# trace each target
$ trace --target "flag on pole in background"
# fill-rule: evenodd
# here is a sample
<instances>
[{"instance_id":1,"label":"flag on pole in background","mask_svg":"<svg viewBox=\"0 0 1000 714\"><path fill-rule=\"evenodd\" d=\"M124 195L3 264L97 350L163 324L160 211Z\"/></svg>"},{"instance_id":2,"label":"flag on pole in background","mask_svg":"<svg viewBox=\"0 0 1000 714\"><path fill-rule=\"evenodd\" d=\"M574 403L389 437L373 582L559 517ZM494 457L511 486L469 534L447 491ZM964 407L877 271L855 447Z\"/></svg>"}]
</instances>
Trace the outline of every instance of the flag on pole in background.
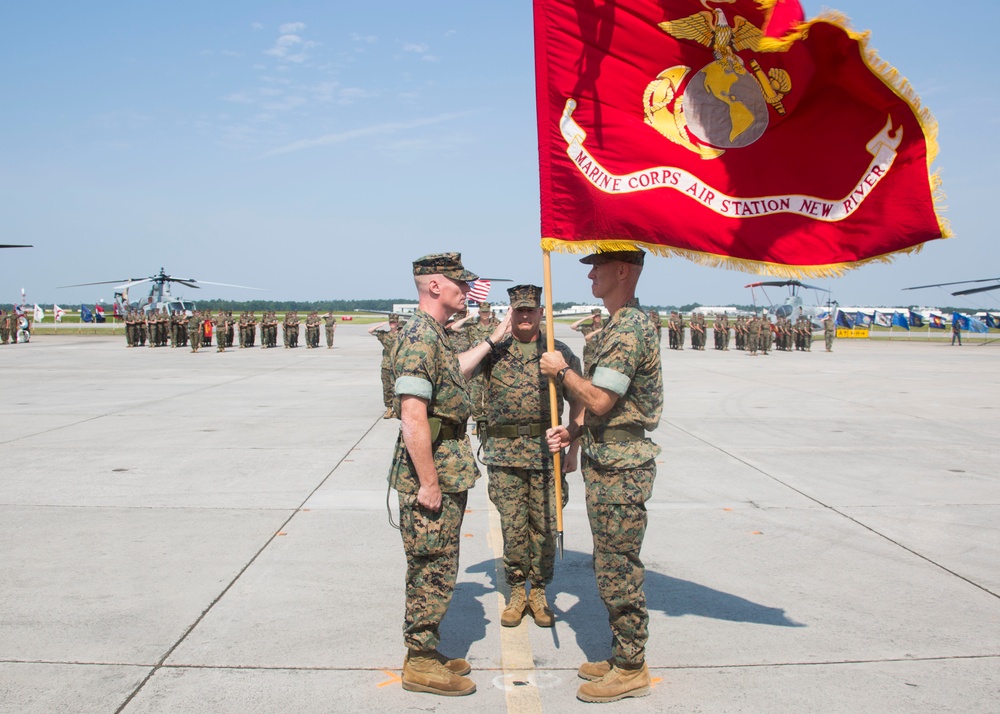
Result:
<instances>
[{"instance_id":1,"label":"flag on pole in background","mask_svg":"<svg viewBox=\"0 0 1000 714\"><path fill-rule=\"evenodd\" d=\"M1000 327L1000 323L994 315L990 312L986 312L985 319L985 323L988 328L996 328Z\"/></svg>"},{"instance_id":2,"label":"flag on pole in background","mask_svg":"<svg viewBox=\"0 0 1000 714\"><path fill-rule=\"evenodd\" d=\"M39 306L38 304L34 304L33 317L33 322L39 323L43 321L45 314L44 309Z\"/></svg>"},{"instance_id":3,"label":"flag on pole in background","mask_svg":"<svg viewBox=\"0 0 1000 714\"><path fill-rule=\"evenodd\" d=\"M467 296L467 299L477 303L485 300L489 293L491 284L489 279L480 278L474 281L471 289Z\"/></svg>"},{"instance_id":4,"label":"flag on pole in background","mask_svg":"<svg viewBox=\"0 0 1000 714\"><path fill-rule=\"evenodd\" d=\"M841 310L840 312L838 312L836 321L838 325L852 330L854 326L854 322L851 316Z\"/></svg>"},{"instance_id":5,"label":"flag on pole in background","mask_svg":"<svg viewBox=\"0 0 1000 714\"><path fill-rule=\"evenodd\" d=\"M857 311L855 315L854 321L856 326L863 327L869 327L872 323L872 317L864 313Z\"/></svg>"},{"instance_id":6,"label":"flag on pole in background","mask_svg":"<svg viewBox=\"0 0 1000 714\"><path fill-rule=\"evenodd\" d=\"M946 327L943 316L939 315L931 314L929 317L929 327L936 329L945 329Z\"/></svg>"},{"instance_id":7,"label":"flag on pole in background","mask_svg":"<svg viewBox=\"0 0 1000 714\"><path fill-rule=\"evenodd\" d=\"M94 313L95 315L95 323L102 323L106 322L105 314L104 309L102 305L95 305Z\"/></svg>"},{"instance_id":8,"label":"flag on pole in background","mask_svg":"<svg viewBox=\"0 0 1000 714\"><path fill-rule=\"evenodd\" d=\"M907 315L899 312L894 312L892 316L892 326L896 327L900 327L909 331L910 326L909 321Z\"/></svg>"},{"instance_id":9,"label":"flag on pole in background","mask_svg":"<svg viewBox=\"0 0 1000 714\"><path fill-rule=\"evenodd\" d=\"M922 316L910 310L909 313L909 323L911 327L915 327L919 328L924 327L924 321Z\"/></svg>"},{"instance_id":10,"label":"flag on pole in background","mask_svg":"<svg viewBox=\"0 0 1000 714\"><path fill-rule=\"evenodd\" d=\"M874 311L873 316L873 324L884 327L892 327L892 317L889 313Z\"/></svg>"},{"instance_id":11,"label":"flag on pole in background","mask_svg":"<svg viewBox=\"0 0 1000 714\"><path fill-rule=\"evenodd\" d=\"M54 321L57 322L61 322L62 318L66 311L60 307L56 304L53 305Z\"/></svg>"},{"instance_id":12,"label":"flag on pole in background","mask_svg":"<svg viewBox=\"0 0 1000 714\"><path fill-rule=\"evenodd\" d=\"M601 3L572 0L534 0L542 248L549 251L586 252L642 247L660 255L678 255L705 264L787 276L832 276L872 260L888 261L893 253L918 250L923 243L950 234L935 208L937 181L927 170L936 153L935 121L898 72L867 49L867 35L849 30L842 15L828 14L802 24L794 23L797 2L738 0L707 7L694 0L623 0ZM770 11L769 42L761 43L765 9Z\"/></svg>"},{"instance_id":13,"label":"flag on pole in background","mask_svg":"<svg viewBox=\"0 0 1000 714\"><path fill-rule=\"evenodd\" d=\"M81 322L88 323L93 322L93 315L89 308L86 307L86 305L81 305Z\"/></svg>"}]
</instances>

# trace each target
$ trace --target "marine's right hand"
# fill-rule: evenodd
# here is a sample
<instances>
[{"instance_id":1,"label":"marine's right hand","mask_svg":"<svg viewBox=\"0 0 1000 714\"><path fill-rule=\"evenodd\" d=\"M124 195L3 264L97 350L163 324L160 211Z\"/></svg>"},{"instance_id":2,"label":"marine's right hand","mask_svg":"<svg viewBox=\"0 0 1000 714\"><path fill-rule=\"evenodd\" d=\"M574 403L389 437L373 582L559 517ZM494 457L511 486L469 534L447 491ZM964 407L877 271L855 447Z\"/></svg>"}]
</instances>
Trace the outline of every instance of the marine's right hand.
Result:
<instances>
[{"instance_id":1,"label":"marine's right hand","mask_svg":"<svg viewBox=\"0 0 1000 714\"><path fill-rule=\"evenodd\" d=\"M427 509L435 512L440 511L442 503L442 495L438 483L431 486L421 485L418 491L417 500L420 505Z\"/></svg>"},{"instance_id":2,"label":"marine's right hand","mask_svg":"<svg viewBox=\"0 0 1000 714\"><path fill-rule=\"evenodd\" d=\"M546 440L551 453L555 453L569 446L571 441L569 433L565 426L560 425L549 429L546 432Z\"/></svg>"}]
</instances>

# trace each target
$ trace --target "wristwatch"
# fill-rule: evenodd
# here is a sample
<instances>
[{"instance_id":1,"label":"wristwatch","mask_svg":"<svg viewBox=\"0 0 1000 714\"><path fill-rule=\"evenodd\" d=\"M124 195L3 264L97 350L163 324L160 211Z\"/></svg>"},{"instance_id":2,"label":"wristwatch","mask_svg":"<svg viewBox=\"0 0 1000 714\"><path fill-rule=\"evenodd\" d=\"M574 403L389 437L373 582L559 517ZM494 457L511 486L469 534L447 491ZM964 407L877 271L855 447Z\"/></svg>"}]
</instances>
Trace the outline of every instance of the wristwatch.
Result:
<instances>
[{"instance_id":1,"label":"wristwatch","mask_svg":"<svg viewBox=\"0 0 1000 714\"><path fill-rule=\"evenodd\" d=\"M568 366L559 370L556 374L556 378L558 382L562 383L565 378L565 374L569 368Z\"/></svg>"}]
</instances>

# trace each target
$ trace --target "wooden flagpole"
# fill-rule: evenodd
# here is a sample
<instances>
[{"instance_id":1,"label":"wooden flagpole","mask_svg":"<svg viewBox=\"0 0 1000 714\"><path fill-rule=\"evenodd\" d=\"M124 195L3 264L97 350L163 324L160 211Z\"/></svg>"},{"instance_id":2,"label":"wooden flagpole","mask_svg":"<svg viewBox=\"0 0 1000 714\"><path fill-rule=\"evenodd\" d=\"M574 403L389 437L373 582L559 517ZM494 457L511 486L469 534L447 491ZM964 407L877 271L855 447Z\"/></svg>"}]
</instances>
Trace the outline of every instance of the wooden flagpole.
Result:
<instances>
[{"instance_id":1,"label":"wooden flagpole","mask_svg":"<svg viewBox=\"0 0 1000 714\"><path fill-rule=\"evenodd\" d=\"M546 331L546 350L550 352L555 351L552 289L550 252L543 249L543 261ZM554 452L553 457L553 473L555 485L556 519L556 543L561 560L563 556L563 526L561 452ZM561 417L557 410L558 402L556 384L554 378L549 377L549 397L551 424L553 428L559 426Z\"/></svg>"}]
</instances>

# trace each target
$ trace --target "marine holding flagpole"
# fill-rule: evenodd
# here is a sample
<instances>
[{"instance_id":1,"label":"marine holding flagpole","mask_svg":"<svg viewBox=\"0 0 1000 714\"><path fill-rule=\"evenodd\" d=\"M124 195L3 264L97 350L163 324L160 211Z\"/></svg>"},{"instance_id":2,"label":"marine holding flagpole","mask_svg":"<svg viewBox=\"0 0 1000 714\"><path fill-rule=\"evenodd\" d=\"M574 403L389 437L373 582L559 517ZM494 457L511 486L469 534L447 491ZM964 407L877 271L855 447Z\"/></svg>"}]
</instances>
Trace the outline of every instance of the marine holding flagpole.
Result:
<instances>
[{"instance_id":1,"label":"marine holding flagpole","mask_svg":"<svg viewBox=\"0 0 1000 714\"><path fill-rule=\"evenodd\" d=\"M560 351L548 351L541 357L541 373L560 382L570 398L580 402L584 408L568 426L557 426L547 430L547 441L552 452L564 449L579 438L587 511L593 537L595 575L600 596L607 609L612 633L611 655L606 661L583 663L577 674L588 681L579 688L577 698L590 702L608 702L650 693L650 677L645 658L649 620L643 588L644 568L640 554L647 523L645 502L651 497L659 448L647 435L658 427L663 401L662 364L655 327L646 312L640 308L635 294L645 255L641 250L601 251L580 260L591 267L592 295L602 300L610 316L586 376L573 371Z\"/></svg>"}]
</instances>

